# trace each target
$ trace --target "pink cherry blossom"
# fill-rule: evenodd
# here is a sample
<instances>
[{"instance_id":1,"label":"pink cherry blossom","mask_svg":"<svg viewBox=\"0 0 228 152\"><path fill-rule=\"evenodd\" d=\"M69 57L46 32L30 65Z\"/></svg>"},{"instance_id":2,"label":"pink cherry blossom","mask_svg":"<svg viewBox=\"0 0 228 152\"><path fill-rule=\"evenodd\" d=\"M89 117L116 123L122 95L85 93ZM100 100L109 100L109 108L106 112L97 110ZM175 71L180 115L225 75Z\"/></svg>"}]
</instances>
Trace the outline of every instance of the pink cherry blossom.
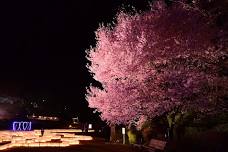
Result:
<instances>
[{"instance_id":1,"label":"pink cherry blossom","mask_svg":"<svg viewBox=\"0 0 228 152\"><path fill-rule=\"evenodd\" d=\"M156 9L152 6L151 10L131 15L121 12L117 16L117 24L113 27L109 27L101 26L96 32L96 36L97 42L96 47L87 51L87 57L92 64L87 67L93 75L95 80L99 81L103 86L103 90L92 86L88 90L87 99L91 108L95 108L101 112L101 117L111 123L124 123L126 124L134 122L138 123L147 119L159 116L178 107L183 111L192 110L203 112L210 112L214 111L227 110L227 105L225 102L225 96L227 96L227 76L219 74L221 67L227 57L227 43L224 39L225 31L219 27L215 26L211 19L203 15L198 11L194 9L187 9L181 5L174 5L171 7L167 7L162 3L156 4Z\"/></svg>"}]
</instances>

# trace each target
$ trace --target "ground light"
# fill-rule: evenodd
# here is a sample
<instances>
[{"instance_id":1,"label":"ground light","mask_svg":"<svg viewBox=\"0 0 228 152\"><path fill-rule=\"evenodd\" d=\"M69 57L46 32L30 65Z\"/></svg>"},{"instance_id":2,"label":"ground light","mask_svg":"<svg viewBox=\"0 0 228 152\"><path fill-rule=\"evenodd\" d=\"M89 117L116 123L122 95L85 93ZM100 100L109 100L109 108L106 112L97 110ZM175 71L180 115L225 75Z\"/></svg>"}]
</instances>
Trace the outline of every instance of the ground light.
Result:
<instances>
[{"instance_id":1,"label":"ground light","mask_svg":"<svg viewBox=\"0 0 228 152\"><path fill-rule=\"evenodd\" d=\"M94 139L90 136L79 135L75 135L75 133L79 132L83 132L81 130L77 129L47 129L46 131L45 129L43 136L41 136L41 132L40 130L26 131L0 131L0 150L4 150L9 148L18 147L64 147L74 145L78 145L79 141L86 140L90 140ZM90 130L91 133L95 130Z\"/></svg>"}]
</instances>

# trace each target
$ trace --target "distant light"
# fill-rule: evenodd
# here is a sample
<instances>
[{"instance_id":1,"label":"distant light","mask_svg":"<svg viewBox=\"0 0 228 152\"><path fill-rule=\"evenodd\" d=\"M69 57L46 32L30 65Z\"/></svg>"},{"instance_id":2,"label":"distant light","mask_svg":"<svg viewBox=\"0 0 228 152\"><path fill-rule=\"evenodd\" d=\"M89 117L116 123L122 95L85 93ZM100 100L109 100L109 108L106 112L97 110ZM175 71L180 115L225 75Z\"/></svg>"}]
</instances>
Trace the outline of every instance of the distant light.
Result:
<instances>
[{"instance_id":1,"label":"distant light","mask_svg":"<svg viewBox=\"0 0 228 152\"><path fill-rule=\"evenodd\" d=\"M92 124L89 124L88 127L88 129L92 129Z\"/></svg>"},{"instance_id":2,"label":"distant light","mask_svg":"<svg viewBox=\"0 0 228 152\"><path fill-rule=\"evenodd\" d=\"M77 116L76 118L72 118L73 122L73 124L78 124L79 122L79 120Z\"/></svg>"}]
</instances>

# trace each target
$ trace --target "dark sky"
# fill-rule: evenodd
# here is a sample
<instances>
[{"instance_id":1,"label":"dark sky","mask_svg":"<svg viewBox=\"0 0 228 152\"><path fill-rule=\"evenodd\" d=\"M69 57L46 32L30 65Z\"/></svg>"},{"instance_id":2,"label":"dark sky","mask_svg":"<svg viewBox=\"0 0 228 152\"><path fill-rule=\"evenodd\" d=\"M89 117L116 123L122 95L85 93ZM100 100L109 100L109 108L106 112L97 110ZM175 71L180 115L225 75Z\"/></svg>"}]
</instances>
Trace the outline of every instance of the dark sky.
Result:
<instances>
[{"instance_id":1,"label":"dark sky","mask_svg":"<svg viewBox=\"0 0 228 152\"><path fill-rule=\"evenodd\" d=\"M111 22L118 9L127 4L130 4L138 8L145 6L146 0L68 0L20 0L8 1L0 1L0 90L0 96L12 96L21 97L30 101L39 102L45 99L46 108L51 109L50 111L62 110L67 109L72 112L87 113L87 105L84 97L85 91L85 87L89 85L92 81L86 68L85 51L91 45L95 46L95 37L94 32L98 27L99 23L106 22Z\"/></svg>"}]
</instances>

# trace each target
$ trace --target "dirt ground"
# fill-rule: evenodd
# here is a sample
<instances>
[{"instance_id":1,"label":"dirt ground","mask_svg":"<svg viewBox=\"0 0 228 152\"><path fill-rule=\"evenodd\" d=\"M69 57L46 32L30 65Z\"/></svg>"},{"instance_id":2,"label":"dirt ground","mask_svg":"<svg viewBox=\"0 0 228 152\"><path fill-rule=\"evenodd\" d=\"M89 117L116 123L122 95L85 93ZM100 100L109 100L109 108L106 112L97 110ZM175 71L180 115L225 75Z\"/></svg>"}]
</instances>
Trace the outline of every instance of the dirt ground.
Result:
<instances>
[{"instance_id":1,"label":"dirt ground","mask_svg":"<svg viewBox=\"0 0 228 152\"><path fill-rule=\"evenodd\" d=\"M67 147L61 148L63 147L58 147L54 148L50 147L34 148L15 148L7 150L1 151L4 152L135 152L129 145L111 144L86 144L84 145L80 145Z\"/></svg>"}]
</instances>

